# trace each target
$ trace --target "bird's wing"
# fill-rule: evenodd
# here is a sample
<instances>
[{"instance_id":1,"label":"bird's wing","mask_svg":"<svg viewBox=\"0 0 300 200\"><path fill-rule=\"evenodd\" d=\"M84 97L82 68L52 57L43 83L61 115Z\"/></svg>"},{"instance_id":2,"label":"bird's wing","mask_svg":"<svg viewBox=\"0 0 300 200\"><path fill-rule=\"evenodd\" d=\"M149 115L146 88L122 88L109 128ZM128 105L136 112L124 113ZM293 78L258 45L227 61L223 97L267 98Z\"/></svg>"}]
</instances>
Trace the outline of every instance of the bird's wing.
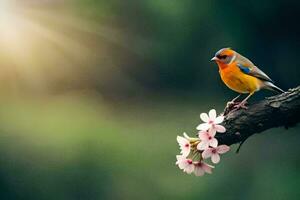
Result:
<instances>
[{"instance_id":1,"label":"bird's wing","mask_svg":"<svg viewBox=\"0 0 300 200\"><path fill-rule=\"evenodd\" d=\"M274 81L261 70L257 67L253 65L254 66L248 66L238 63L237 65L241 71L242 72L246 74L260 79L265 81L272 82Z\"/></svg>"}]
</instances>

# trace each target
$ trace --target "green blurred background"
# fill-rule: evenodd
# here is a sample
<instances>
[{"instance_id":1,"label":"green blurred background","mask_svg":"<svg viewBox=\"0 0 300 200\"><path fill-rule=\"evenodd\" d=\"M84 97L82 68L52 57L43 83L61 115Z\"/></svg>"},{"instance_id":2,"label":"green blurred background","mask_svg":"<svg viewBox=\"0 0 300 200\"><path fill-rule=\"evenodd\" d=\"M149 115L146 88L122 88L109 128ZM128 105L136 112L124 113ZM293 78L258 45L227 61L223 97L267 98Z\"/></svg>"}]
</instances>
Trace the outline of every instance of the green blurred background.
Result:
<instances>
[{"instance_id":1,"label":"green blurred background","mask_svg":"<svg viewBox=\"0 0 300 200\"><path fill-rule=\"evenodd\" d=\"M175 165L175 155L179 153L176 137L185 131L191 135L196 133L195 127L200 122L199 114L215 107L220 113L226 102L237 95L225 87L219 78L217 66L209 60L219 48L231 47L249 58L275 80L277 85L284 89L298 86L300 74L298 61L300 41L299 36L300 2L291 0L266 0L232 1L210 0L63 0L0 0L0 199L52 200L139 199L300 199L300 144L299 126L286 131L282 128L269 130L263 134L250 137L238 155L234 153L235 145L232 151L224 156L212 175L197 177L184 174ZM273 93L263 91L251 98L250 104Z\"/></svg>"}]
</instances>

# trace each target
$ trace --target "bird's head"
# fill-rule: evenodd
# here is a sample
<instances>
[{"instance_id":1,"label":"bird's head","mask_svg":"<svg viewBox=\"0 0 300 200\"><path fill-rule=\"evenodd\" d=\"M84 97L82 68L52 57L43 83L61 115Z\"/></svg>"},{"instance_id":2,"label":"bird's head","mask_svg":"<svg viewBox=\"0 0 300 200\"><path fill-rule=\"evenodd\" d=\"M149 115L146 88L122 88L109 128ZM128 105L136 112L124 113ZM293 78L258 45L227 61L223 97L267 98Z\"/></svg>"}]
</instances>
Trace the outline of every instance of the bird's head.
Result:
<instances>
[{"instance_id":1,"label":"bird's head","mask_svg":"<svg viewBox=\"0 0 300 200\"><path fill-rule=\"evenodd\" d=\"M236 52L233 50L229 48L223 48L219 50L211 60L212 61L218 62L217 63L217 64L222 65L226 65L232 63L236 57Z\"/></svg>"}]
</instances>

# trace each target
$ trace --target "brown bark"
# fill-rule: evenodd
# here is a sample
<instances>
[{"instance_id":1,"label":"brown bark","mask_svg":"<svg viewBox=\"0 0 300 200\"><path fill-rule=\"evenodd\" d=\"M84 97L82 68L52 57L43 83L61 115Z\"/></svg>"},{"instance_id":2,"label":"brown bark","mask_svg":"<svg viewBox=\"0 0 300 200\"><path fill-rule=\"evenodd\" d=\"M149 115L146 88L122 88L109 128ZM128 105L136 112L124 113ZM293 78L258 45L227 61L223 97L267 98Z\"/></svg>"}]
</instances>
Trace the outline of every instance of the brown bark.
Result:
<instances>
[{"instance_id":1,"label":"brown bark","mask_svg":"<svg viewBox=\"0 0 300 200\"><path fill-rule=\"evenodd\" d=\"M223 123L227 130L226 133L221 133L216 136L220 144L224 144L231 145L237 143L241 143L247 139L247 138L256 133L260 133L268 129L279 127L283 127L287 128L296 125L300 120L299 113L300 115L300 86L296 87L298 88L293 88L284 93L277 95L269 97L259 102L249 106L247 110L243 109L242 110L232 111L225 115L225 119Z\"/></svg>"}]
</instances>

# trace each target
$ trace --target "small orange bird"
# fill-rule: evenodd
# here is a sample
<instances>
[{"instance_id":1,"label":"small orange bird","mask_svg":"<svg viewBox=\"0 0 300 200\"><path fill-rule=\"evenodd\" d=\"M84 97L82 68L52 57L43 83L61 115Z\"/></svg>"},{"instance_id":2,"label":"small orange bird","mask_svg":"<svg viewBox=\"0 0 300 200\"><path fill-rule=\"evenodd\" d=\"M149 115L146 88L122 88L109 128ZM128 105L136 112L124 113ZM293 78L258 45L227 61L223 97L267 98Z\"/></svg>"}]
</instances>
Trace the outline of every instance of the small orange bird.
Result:
<instances>
[{"instance_id":1,"label":"small orange bird","mask_svg":"<svg viewBox=\"0 0 300 200\"><path fill-rule=\"evenodd\" d=\"M219 72L222 80L229 88L241 94L228 103L234 103L238 98L242 94L250 93L242 102L235 106L236 109L243 108L247 108L245 105L248 99L257 91L261 89L266 89L283 93L284 91L278 87L274 85L274 82L262 71L257 67L248 59L240 54L229 48L224 48L219 50L211 60L216 62L219 68Z\"/></svg>"}]
</instances>

